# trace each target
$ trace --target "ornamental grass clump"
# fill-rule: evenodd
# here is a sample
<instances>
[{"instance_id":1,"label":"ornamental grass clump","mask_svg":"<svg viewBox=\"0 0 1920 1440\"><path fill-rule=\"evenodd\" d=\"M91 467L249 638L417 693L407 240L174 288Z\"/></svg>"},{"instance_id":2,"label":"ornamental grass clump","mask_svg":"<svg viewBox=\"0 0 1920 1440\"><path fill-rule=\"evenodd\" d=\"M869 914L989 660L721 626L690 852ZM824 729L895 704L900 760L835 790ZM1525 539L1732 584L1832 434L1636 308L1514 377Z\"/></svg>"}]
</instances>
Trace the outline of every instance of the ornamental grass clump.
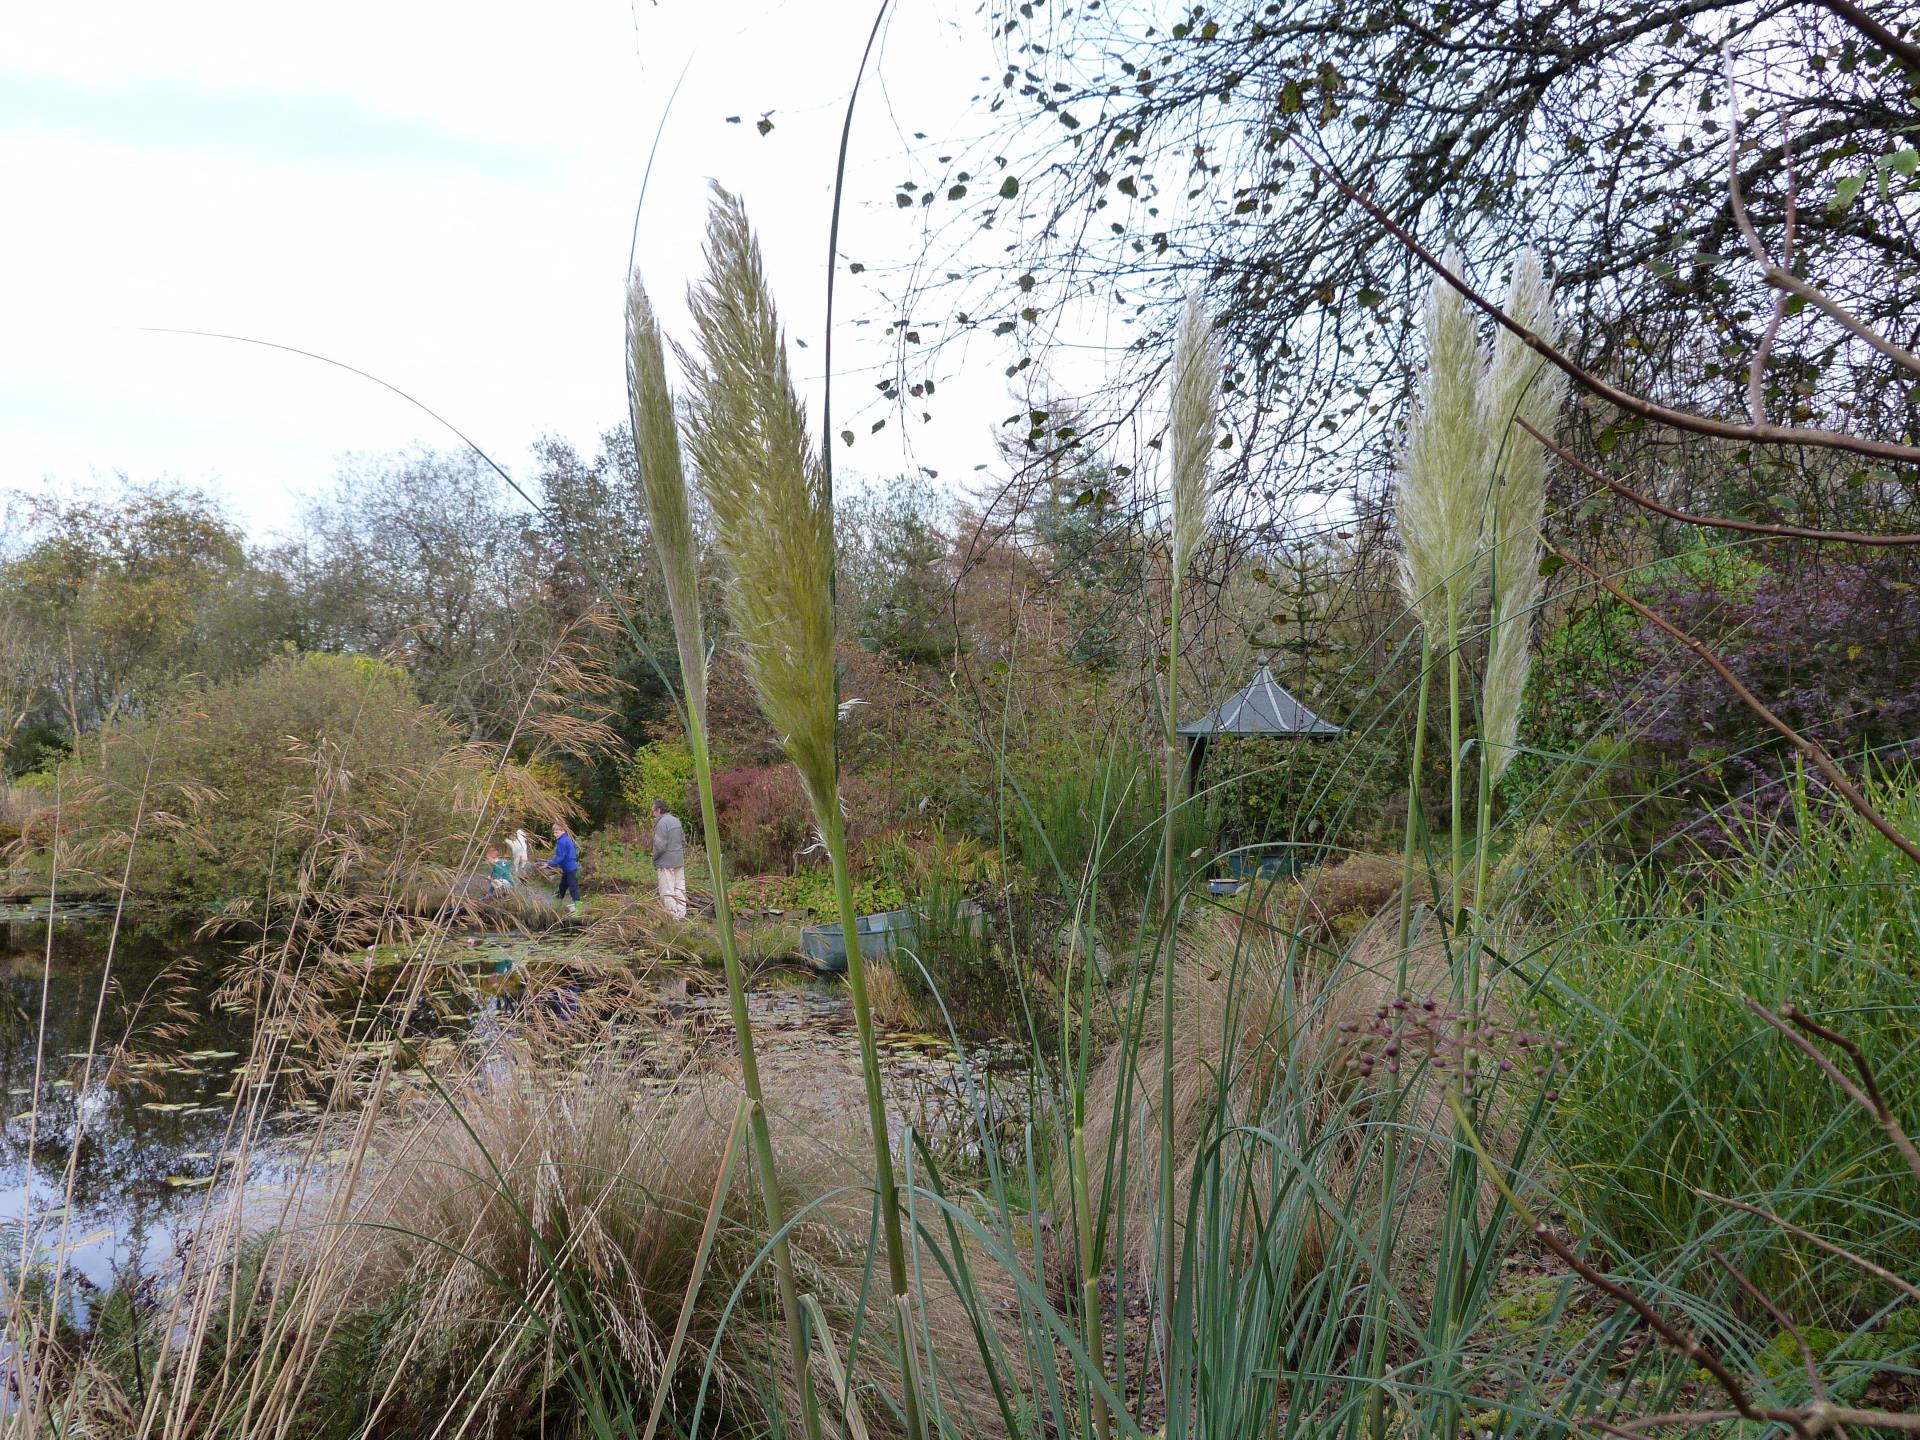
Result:
<instances>
[{"instance_id":1,"label":"ornamental grass clump","mask_svg":"<svg viewBox=\"0 0 1920 1440\"><path fill-rule=\"evenodd\" d=\"M1165 721L1165 813L1163 818L1162 877L1168 958L1161 986L1163 1058L1161 1093L1162 1110L1171 1109L1174 1080L1172 1069L1174 998L1172 951L1179 899L1175 834L1183 753L1178 741L1178 683L1180 652L1181 591L1187 567L1204 530L1221 373L1219 350L1198 291L1186 301L1176 337L1170 411L1171 518L1169 592L1169 637ZM1175 1293L1175 1180L1170 1135L1163 1126L1160 1164L1161 1304L1171 1307Z\"/></svg>"},{"instance_id":2,"label":"ornamental grass clump","mask_svg":"<svg viewBox=\"0 0 1920 1440\"><path fill-rule=\"evenodd\" d=\"M902 1364L902 1401L909 1435L923 1434L914 1368L907 1261L870 1000L856 926L838 767L838 699L833 591L835 553L830 479L793 385L786 346L758 247L740 200L715 185L707 229L707 276L688 296L699 344L681 356L690 381L685 430L724 562L728 608L755 693L806 789L832 864L874 1147L875 1173Z\"/></svg>"},{"instance_id":3,"label":"ornamental grass clump","mask_svg":"<svg viewBox=\"0 0 1920 1440\"><path fill-rule=\"evenodd\" d=\"M1463 637L1484 580L1492 578L1489 664L1481 692L1476 898L1485 896L1494 779L1513 753L1529 660L1531 617L1540 597L1538 532L1543 513L1545 461L1540 443L1514 423L1523 418L1550 434L1565 387L1504 329L1490 351L1482 348L1464 295L1444 277L1435 278L1424 314L1428 360L1403 451L1399 515L1403 588L1424 633L1403 859L1398 952L1404 969L1415 947L1413 894L1420 834L1419 793L1434 660L1445 655L1448 691L1450 830L1447 873L1452 999L1472 1036L1479 1027L1486 917L1479 913L1465 926L1466 864L1465 734ZM1451 1164L1446 1222L1440 1228L1433 1301L1437 1337L1450 1353L1470 1323L1476 1166L1463 1149ZM1524 252L1514 265L1507 310L1527 329L1552 337L1551 292L1537 258ZM1384 1377L1386 1326L1375 1316L1371 1369ZM1390 1135L1382 1156L1387 1189L1394 1183L1400 1145ZM1377 1390L1372 1433L1383 1434L1385 1389ZM1449 250L1444 268L1455 275L1464 269L1458 250ZM1384 1235L1377 1263L1387 1261Z\"/></svg>"},{"instance_id":4,"label":"ornamental grass clump","mask_svg":"<svg viewBox=\"0 0 1920 1440\"><path fill-rule=\"evenodd\" d=\"M320 1273L312 1303L340 1344L351 1345L372 1315L398 1309L364 1344L359 1403L383 1433L509 1435L544 1426L547 1434L637 1434L653 1409L664 1412L653 1434L761 1433L771 1416L797 1431L812 1403L810 1392L774 1364L786 1341L775 1285L761 1258L768 1234L729 1125L740 1095L721 1081L655 1095L624 1084L626 1057L609 1056L599 1072L576 1084L514 1073L507 1084L463 1090L444 1111L405 1131L368 1169L365 1200L352 1213L352 1262ZM867 1226L858 1197L868 1178L830 1148L783 1130L780 1155L794 1266L804 1289L837 1328L850 1329L861 1306ZM854 1402L874 1430L898 1433L882 1393L899 1383L884 1347L867 1346L853 1361ZM813 1359L814 1383L833 1387L823 1354ZM296 1256L285 1278L293 1284L305 1273Z\"/></svg>"},{"instance_id":5,"label":"ornamental grass clump","mask_svg":"<svg viewBox=\"0 0 1920 1440\"><path fill-rule=\"evenodd\" d=\"M750 1106L749 1122L785 1319L790 1360L801 1392L807 1440L819 1440L820 1422L809 1376L808 1344L791 1253L736 938L715 801L711 756L706 735L705 641L698 586L698 556L681 453L677 414L666 376L664 352L655 315L638 271L630 278L627 308L627 373L634 442L655 550L660 562L679 655L687 734L701 807L704 846L714 898L716 926L743 1083Z\"/></svg>"},{"instance_id":6,"label":"ornamental grass clump","mask_svg":"<svg viewBox=\"0 0 1920 1440\"><path fill-rule=\"evenodd\" d=\"M1176 998L1174 1031L1156 1047L1117 1047L1088 1078L1086 1150L1098 1160L1091 1189L1125 1187L1128 1211L1145 1214L1156 1201L1155 1169L1120 1162L1124 1151L1169 1155L1176 1194L1176 1227L1164 1250L1182 1252L1196 1178L1207 1173L1210 1149L1237 1125L1266 1127L1289 1136L1311 1180L1296 1198L1309 1206L1300 1218L1314 1235L1302 1257L1309 1264L1322 1252L1335 1210L1346 1209L1348 1222L1369 1226L1379 1218L1378 1146L1359 1119L1389 1082L1391 1055L1375 1063L1367 1043L1372 1027L1408 995L1415 1015L1432 1014L1448 983L1448 960L1436 937L1421 941L1404 969L1393 949L1391 922L1371 926L1337 956L1325 958L1294 942L1290 914L1273 923L1218 916L1181 937L1170 986ZM1424 1072L1400 1106L1400 1123L1425 1160L1393 1193L1396 1212L1413 1205L1432 1224L1444 1174L1445 1101ZM1173 1090L1156 1107L1127 1102L1127 1094L1144 1092L1151 1076L1174 1076ZM1128 1237L1127 1269L1146 1268L1154 1236L1135 1229ZM1115 1127L1135 1131L1124 1148ZM1410 1084L1425 1061L1408 1065Z\"/></svg>"},{"instance_id":7,"label":"ornamental grass clump","mask_svg":"<svg viewBox=\"0 0 1920 1440\"><path fill-rule=\"evenodd\" d=\"M1544 512L1546 456L1542 443L1520 426L1523 421L1550 435L1565 395L1566 379L1503 327L1489 350L1481 346L1463 296L1443 279L1435 279L1425 312L1428 363L1403 450L1399 511L1403 590L1426 635L1427 656L1445 655L1448 672L1453 895L1450 912L1457 925L1464 891L1459 882L1465 854L1463 776L1462 639L1484 582L1491 581L1487 668L1481 691L1481 836L1486 834L1492 785L1512 759L1531 656L1532 618L1543 594L1539 532ZM1550 286L1537 255L1522 251L1513 268L1505 309L1518 323L1554 344L1558 334ZM1419 783L1431 669L1423 666L1420 682L1412 785ZM1415 833L1411 802L1405 857L1411 871ZM1460 256L1450 250L1446 268L1459 273Z\"/></svg>"}]
</instances>

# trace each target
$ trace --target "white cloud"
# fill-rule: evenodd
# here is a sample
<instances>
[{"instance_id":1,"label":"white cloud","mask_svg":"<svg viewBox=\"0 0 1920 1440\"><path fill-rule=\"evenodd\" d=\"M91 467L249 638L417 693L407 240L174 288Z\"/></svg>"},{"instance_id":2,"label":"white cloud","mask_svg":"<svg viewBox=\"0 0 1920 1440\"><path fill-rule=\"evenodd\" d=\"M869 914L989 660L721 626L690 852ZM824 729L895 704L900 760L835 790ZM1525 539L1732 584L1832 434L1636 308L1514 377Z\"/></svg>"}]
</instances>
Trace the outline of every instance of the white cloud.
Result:
<instances>
[{"instance_id":1,"label":"white cloud","mask_svg":"<svg viewBox=\"0 0 1920 1440\"><path fill-rule=\"evenodd\" d=\"M256 336L336 356L415 392L513 465L540 431L555 430L585 445L623 413L620 298L635 191L662 106L690 53L694 56L655 171L641 242L642 261L671 328L687 278L697 272L707 177L721 178L749 200L790 330L819 344L828 204L842 109L872 13L865 4L748 0L482 5L355 3L295 11L252 3L159 6L121 2L11 11L0 27L0 169L12 213L0 244L0 486L74 485L110 469L207 482L257 529L286 524L296 496L325 486L342 455L447 439L395 397L338 371L252 347L142 332L164 325ZM896 256L912 244L920 216L891 209L887 186L906 173L900 129L954 126L993 56L968 5L950 17L911 6L891 28L881 81L862 99L851 200L842 250ZM987 423L1008 409L996 362L943 386L945 404L912 456L952 476L991 456ZM844 416L869 402L875 330L843 330L835 401ZM908 457L878 437L850 455L862 470L897 468ZM752 122L770 109L775 129L763 139ZM857 287L843 289L851 318L863 301Z\"/></svg>"}]
</instances>

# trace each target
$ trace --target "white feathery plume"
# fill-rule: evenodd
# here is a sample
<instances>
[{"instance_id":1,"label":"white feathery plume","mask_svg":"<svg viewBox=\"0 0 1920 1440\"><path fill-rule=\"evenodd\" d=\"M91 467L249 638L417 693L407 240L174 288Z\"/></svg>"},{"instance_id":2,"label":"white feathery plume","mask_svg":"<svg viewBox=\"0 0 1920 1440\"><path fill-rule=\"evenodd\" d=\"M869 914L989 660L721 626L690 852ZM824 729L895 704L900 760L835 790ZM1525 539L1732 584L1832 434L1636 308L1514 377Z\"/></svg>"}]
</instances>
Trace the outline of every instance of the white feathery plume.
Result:
<instances>
[{"instance_id":1,"label":"white feathery plume","mask_svg":"<svg viewBox=\"0 0 1920 1440\"><path fill-rule=\"evenodd\" d=\"M1209 491L1208 476L1217 419L1221 364L1218 346L1198 292L1189 295L1179 325L1174 349L1170 426L1172 492L1171 561L1173 586L1178 587L1203 533Z\"/></svg>"},{"instance_id":2,"label":"white feathery plume","mask_svg":"<svg viewBox=\"0 0 1920 1440\"><path fill-rule=\"evenodd\" d=\"M697 550L681 452L678 419L666 374L663 346L657 320L637 267L630 278L627 305L627 376L633 439L654 547L660 563L680 660L682 690L693 723L704 732L706 683Z\"/></svg>"},{"instance_id":3,"label":"white feathery plume","mask_svg":"<svg viewBox=\"0 0 1920 1440\"><path fill-rule=\"evenodd\" d=\"M1479 575L1486 479L1482 467L1482 434L1476 400L1482 369L1481 351L1464 297L1442 278L1434 279L1424 315L1428 362L1409 426L1403 455L1398 519L1402 549L1402 582L1410 606L1425 625L1429 645L1437 647L1446 636L1447 594L1463 605ZM1460 273L1464 263L1458 249L1450 249L1443 260L1450 272Z\"/></svg>"},{"instance_id":4,"label":"white feathery plume","mask_svg":"<svg viewBox=\"0 0 1920 1440\"><path fill-rule=\"evenodd\" d=\"M681 354L689 382L686 431L690 452L715 524L717 544L726 568L729 617L738 634L756 695L803 780L817 815L824 815L837 801L835 644L832 599L834 543L826 470L809 437L805 414L793 385L785 344L756 240L740 200L715 185L707 229L708 275L688 296L700 345Z\"/></svg>"},{"instance_id":5,"label":"white feathery plume","mask_svg":"<svg viewBox=\"0 0 1920 1440\"><path fill-rule=\"evenodd\" d=\"M1522 418L1546 435L1553 435L1566 391L1566 376L1504 327L1499 330L1480 397L1481 423L1493 476L1485 542L1493 578L1494 599L1487 670L1482 702L1483 738L1493 779L1497 780L1513 757L1522 702L1530 667L1533 617L1544 591L1539 534L1544 515L1547 458L1544 446L1515 422ZM1557 343L1557 328L1551 285L1536 254L1524 250L1515 261L1504 309L1509 316L1550 344Z\"/></svg>"}]
</instances>

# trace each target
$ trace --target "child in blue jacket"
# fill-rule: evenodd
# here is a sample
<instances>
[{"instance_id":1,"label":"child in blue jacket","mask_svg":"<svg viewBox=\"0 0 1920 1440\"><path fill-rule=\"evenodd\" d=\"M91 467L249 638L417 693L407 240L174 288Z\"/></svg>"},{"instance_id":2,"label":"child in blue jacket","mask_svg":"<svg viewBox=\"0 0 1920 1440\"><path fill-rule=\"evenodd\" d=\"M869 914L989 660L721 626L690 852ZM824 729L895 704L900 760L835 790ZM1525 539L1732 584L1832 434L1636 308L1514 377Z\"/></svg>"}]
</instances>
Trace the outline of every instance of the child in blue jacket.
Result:
<instances>
[{"instance_id":1,"label":"child in blue jacket","mask_svg":"<svg viewBox=\"0 0 1920 1440\"><path fill-rule=\"evenodd\" d=\"M554 831L554 855L542 868L561 872L555 897L556 903L571 896L569 903L569 913L578 913L580 894L578 879L578 849L565 824L558 824Z\"/></svg>"}]
</instances>

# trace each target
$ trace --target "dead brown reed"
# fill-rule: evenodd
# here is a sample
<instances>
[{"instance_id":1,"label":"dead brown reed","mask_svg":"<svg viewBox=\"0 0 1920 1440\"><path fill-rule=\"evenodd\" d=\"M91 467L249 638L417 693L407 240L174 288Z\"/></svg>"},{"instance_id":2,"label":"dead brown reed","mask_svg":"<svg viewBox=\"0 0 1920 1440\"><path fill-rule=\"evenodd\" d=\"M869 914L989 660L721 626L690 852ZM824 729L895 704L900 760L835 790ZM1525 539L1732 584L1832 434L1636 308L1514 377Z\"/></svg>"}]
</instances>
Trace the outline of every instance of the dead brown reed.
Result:
<instances>
[{"instance_id":1,"label":"dead brown reed","mask_svg":"<svg viewBox=\"0 0 1920 1440\"><path fill-rule=\"evenodd\" d=\"M869 966L867 972L868 993L875 1022L882 1027L900 1030L922 1028L925 1018L896 970L891 964L877 963Z\"/></svg>"},{"instance_id":2,"label":"dead brown reed","mask_svg":"<svg viewBox=\"0 0 1920 1440\"><path fill-rule=\"evenodd\" d=\"M1351 935L1401 894L1403 870L1400 857L1361 853L1315 867L1299 877L1276 884L1269 893L1260 898L1251 922L1280 930L1298 932L1318 942ZM1423 877L1416 881L1415 902L1431 903L1431 887Z\"/></svg>"},{"instance_id":3,"label":"dead brown reed","mask_svg":"<svg viewBox=\"0 0 1920 1440\"><path fill-rule=\"evenodd\" d=\"M649 1401L664 1384L676 1427L691 1427L703 1368L713 1359L701 1426L761 1431L770 1402L798 1427L802 1395L782 1359L786 1341L750 1165L733 1165L721 1180L740 1091L720 1077L664 1093L635 1089L628 1061L613 1057L577 1082L543 1083L523 1074L458 1096L458 1114L437 1114L368 1164L369 1199L352 1212L354 1266L334 1269L321 1307L341 1332L397 1294L418 1297L378 1359L384 1433L410 1433L470 1415L465 1434L505 1435L536 1412L555 1424L576 1411L553 1339L578 1333L583 1304L602 1348L635 1397ZM819 1300L843 1356L870 1262L871 1181L843 1149L775 1129L798 1286ZM895 1432L886 1396L900 1393L892 1350L871 1327L852 1369L865 1423L876 1434ZM694 1304L688 1342L664 1371L717 1187L722 1205L712 1253ZM993 1408L964 1350L942 1366L953 1404ZM829 1372L816 1352L814 1379L832 1421L840 1419ZM964 1347L965 1322L937 1327ZM879 1306L885 1276L873 1275L870 1302Z\"/></svg>"},{"instance_id":4,"label":"dead brown reed","mask_svg":"<svg viewBox=\"0 0 1920 1440\"><path fill-rule=\"evenodd\" d=\"M1176 1231L1182 1231L1198 1163L1224 1124L1264 1125L1287 1137L1301 1157L1312 1155L1321 1194L1347 1205L1343 1221L1366 1229L1380 1213L1374 1149L1364 1142L1367 1122L1391 1084L1401 1096L1399 1119L1406 1128L1396 1222L1416 1234L1438 1221L1445 1194L1444 1128L1448 1114L1439 1077L1413 1078L1437 1052L1444 1072L1451 1039L1433 1048L1400 1033L1397 1020L1438 1016L1448 1037L1454 1020L1442 1007L1451 985L1447 952L1430 926L1401 961L1391 918L1372 919L1357 940L1336 956L1295 944L1285 929L1215 915L1182 937L1174 969L1171 1137L1177 1190ZM1095 1195L1106 1177L1123 1192L1129 1217L1151 1216L1159 1181L1152 1166L1118 1160L1123 1137L1132 1157L1155 1154L1161 1142L1162 1047L1155 1036L1137 1048L1117 1047L1088 1081L1086 1139ZM1302 1266L1311 1266L1324 1252L1336 1219L1322 1200L1299 1252ZM1148 1225L1129 1219L1127 1259L1136 1266L1151 1263L1155 1241ZM1115 1116L1124 1116L1131 1134L1115 1134ZM1429 1150L1428 1164L1406 1156Z\"/></svg>"}]
</instances>

